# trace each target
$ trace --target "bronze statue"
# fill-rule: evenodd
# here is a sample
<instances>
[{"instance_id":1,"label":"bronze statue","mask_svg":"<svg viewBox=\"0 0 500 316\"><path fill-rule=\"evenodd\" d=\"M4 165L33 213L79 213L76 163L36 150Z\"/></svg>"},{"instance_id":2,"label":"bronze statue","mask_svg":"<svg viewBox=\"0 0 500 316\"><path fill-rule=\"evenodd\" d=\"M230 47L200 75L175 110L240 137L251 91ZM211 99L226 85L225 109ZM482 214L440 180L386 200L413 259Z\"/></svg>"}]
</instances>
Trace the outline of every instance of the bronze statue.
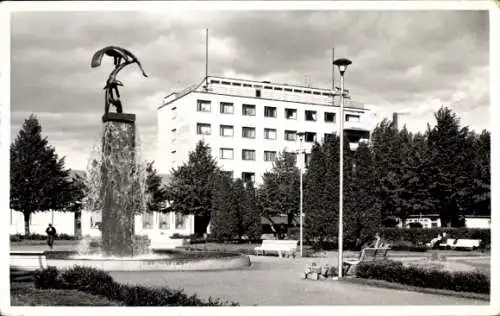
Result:
<instances>
[{"instance_id":1,"label":"bronze statue","mask_svg":"<svg viewBox=\"0 0 500 316\"><path fill-rule=\"evenodd\" d=\"M148 76L143 69L139 60L128 50L115 46L108 46L98 51L92 56L91 67L94 68L100 66L103 56L106 55L114 58L113 59L115 68L110 74L107 80L106 85L104 88L106 90L105 95L105 114L109 113L109 106L112 105L116 108L117 113L123 113L123 108L120 97L118 86L124 86L120 81L116 79L117 74L126 66L133 63L136 63L142 72L144 77L148 77Z\"/></svg>"}]
</instances>

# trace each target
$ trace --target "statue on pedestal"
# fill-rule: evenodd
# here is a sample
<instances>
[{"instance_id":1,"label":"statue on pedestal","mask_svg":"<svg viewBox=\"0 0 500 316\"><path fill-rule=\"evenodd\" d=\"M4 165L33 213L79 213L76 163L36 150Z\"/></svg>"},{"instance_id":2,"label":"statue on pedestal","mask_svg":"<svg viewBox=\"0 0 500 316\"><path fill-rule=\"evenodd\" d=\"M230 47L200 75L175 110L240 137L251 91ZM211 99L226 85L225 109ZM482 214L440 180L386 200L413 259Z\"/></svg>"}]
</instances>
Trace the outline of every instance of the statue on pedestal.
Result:
<instances>
[{"instance_id":1,"label":"statue on pedestal","mask_svg":"<svg viewBox=\"0 0 500 316\"><path fill-rule=\"evenodd\" d=\"M123 86L123 83L116 79L116 77L121 70L129 64L136 63L140 69L144 77L148 77L137 57L127 50L116 46L108 46L98 51L92 56L91 67L94 68L100 66L103 56L106 55L114 58L113 59L115 68L110 74L104 87L105 93L105 114L108 114L110 105L113 105L116 109L117 113L123 113L123 106L120 99L120 94L117 86Z\"/></svg>"}]
</instances>

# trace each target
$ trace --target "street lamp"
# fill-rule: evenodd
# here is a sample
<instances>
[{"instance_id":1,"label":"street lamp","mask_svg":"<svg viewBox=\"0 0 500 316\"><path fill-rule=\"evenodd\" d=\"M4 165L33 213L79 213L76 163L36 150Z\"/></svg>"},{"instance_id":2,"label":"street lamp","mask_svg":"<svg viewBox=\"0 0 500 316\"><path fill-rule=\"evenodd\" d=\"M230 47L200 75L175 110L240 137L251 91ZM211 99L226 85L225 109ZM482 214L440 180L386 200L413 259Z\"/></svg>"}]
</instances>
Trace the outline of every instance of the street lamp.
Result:
<instances>
[{"instance_id":1,"label":"street lamp","mask_svg":"<svg viewBox=\"0 0 500 316\"><path fill-rule=\"evenodd\" d=\"M300 254L302 258L303 256L303 166L304 164L301 164L299 169L300 173L300 189L299 202L300 224ZM302 155L302 146L303 138L305 133L303 132L298 132L297 134L299 138L299 155ZM302 159L301 162L302 163Z\"/></svg>"},{"instance_id":2,"label":"street lamp","mask_svg":"<svg viewBox=\"0 0 500 316\"><path fill-rule=\"evenodd\" d=\"M340 130L339 134L340 138L340 156L339 179L339 219L338 242L338 279L342 278L343 269L343 136L344 114L343 110L344 104L344 74L347 68L353 62L350 60L345 58L341 58L333 61L333 65L337 66L339 70L341 79L340 106Z\"/></svg>"}]
</instances>

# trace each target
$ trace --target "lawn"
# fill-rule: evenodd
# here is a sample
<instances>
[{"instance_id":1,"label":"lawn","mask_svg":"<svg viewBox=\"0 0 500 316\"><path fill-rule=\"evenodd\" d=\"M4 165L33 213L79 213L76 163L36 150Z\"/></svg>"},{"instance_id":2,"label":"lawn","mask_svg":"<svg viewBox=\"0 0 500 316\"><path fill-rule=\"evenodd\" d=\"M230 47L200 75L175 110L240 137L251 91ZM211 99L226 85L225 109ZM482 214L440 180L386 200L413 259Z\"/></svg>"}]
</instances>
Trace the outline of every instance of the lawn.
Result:
<instances>
[{"instance_id":1,"label":"lawn","mask_svg":"<svg viewBox=\"0 0 500 316\"><path fill-rule=\"evenodd\" d=\"M48 290L35 289L32 284L21 284L11 283L11 306L119 306L124 305L119 302L112 301L100 296L96 296L75 290L60 290L46 289Z\"/></svg>"}]
</instances>

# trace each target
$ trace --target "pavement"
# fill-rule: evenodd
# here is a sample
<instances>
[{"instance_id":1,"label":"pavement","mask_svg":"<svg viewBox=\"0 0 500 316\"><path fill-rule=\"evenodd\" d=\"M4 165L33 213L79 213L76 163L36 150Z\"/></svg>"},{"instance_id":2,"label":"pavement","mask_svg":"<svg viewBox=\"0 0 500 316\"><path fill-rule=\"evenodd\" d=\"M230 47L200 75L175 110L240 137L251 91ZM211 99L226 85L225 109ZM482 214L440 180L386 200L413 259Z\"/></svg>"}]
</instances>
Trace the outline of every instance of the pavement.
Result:
<instances>
[{"instance_id":1,"label":"pavement","mask_svg":"<svg viewBox=\"0 0 500 316\"><path fill-rule=\"evenodd\" d=\"M487 301L449 296L390 289L351 283L344 281L325 280L321 281L305 280L300 277L305 265L314 262L320 264L327 263L335 265L336 258L302 258L290 259L271 257L251 256L252 265L246 269L227 271L186 272L110 272L114 279L123 283L158 287L165 286L176 289L183 288L187 294L195 294L206 299L211 296L231 301L237 301L243 306L257 305L261 306L278 305L284 306L293 305L489 305Z\"/></svg>"}]
</instances>

